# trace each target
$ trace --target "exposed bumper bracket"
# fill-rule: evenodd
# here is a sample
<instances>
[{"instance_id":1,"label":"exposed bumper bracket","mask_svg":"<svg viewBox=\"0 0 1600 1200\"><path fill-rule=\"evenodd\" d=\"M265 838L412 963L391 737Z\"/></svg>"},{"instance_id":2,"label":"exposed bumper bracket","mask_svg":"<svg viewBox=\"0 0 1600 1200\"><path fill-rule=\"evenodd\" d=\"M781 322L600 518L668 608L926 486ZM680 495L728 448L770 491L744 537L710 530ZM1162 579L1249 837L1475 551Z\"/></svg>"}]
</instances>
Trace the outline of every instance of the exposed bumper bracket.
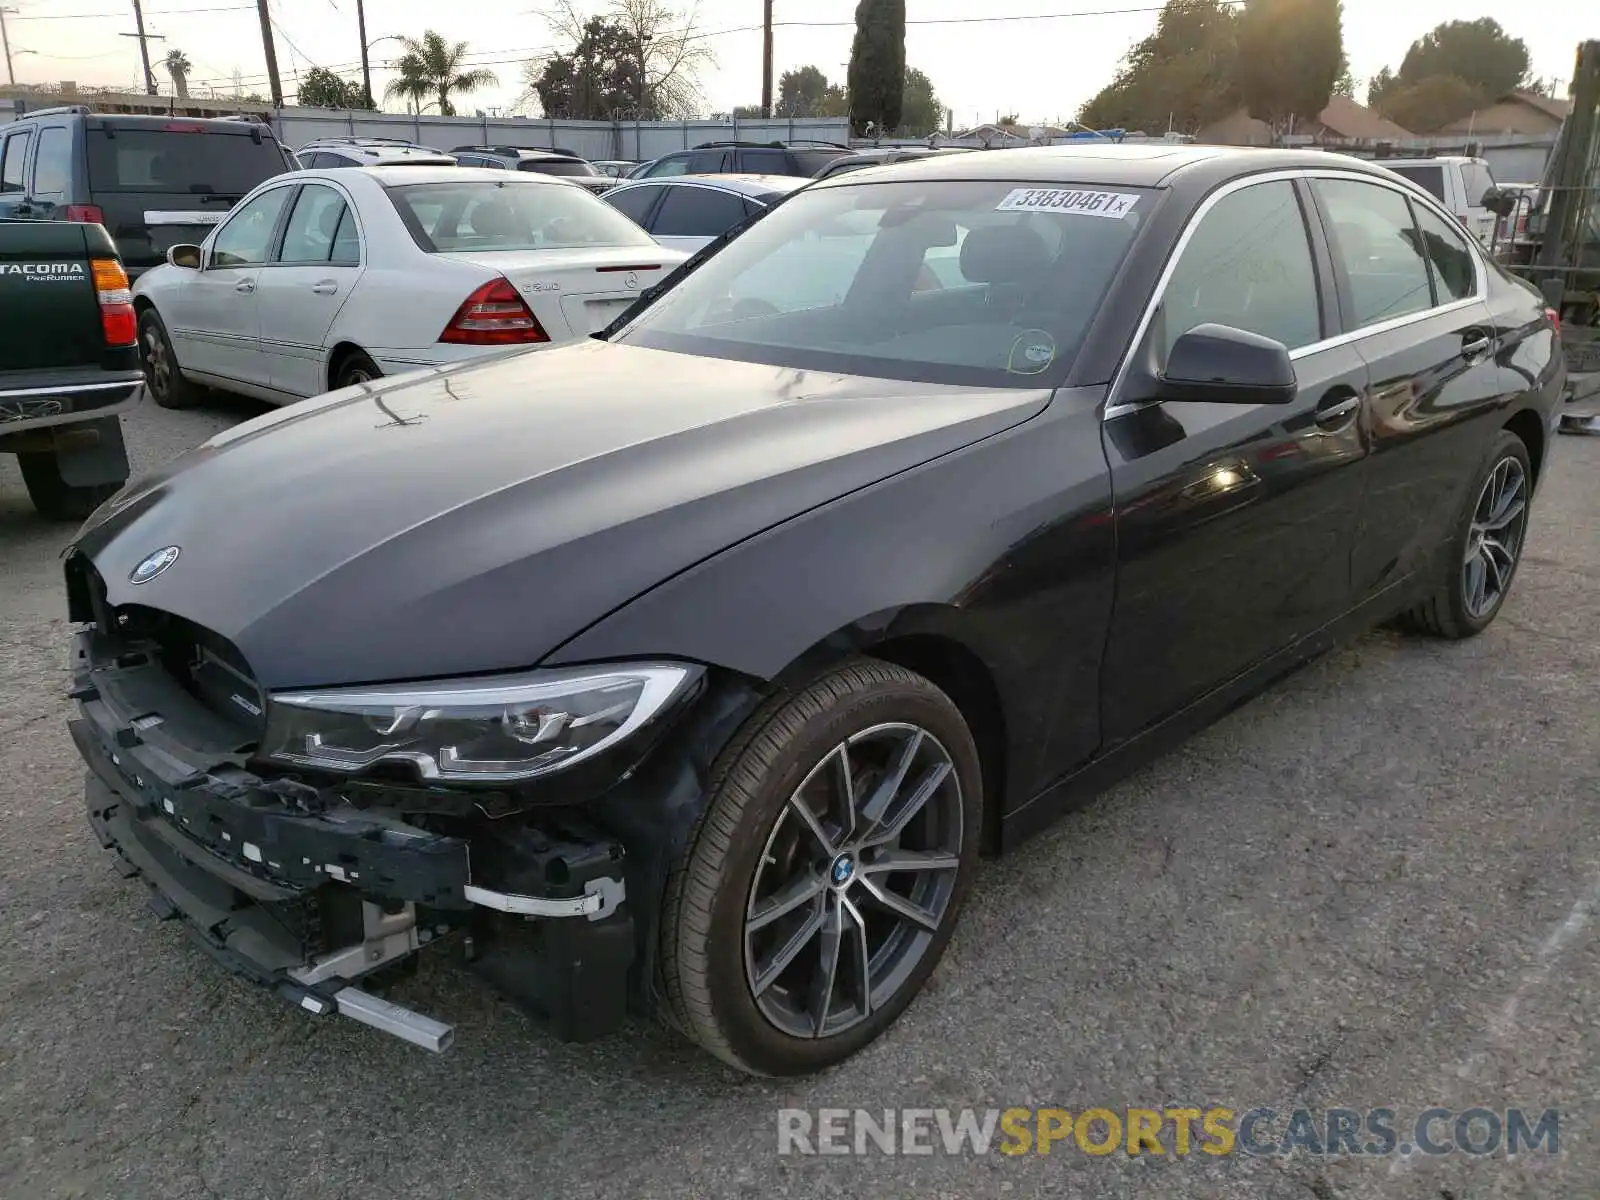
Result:
<instances>
[{"instance_id":1,"label":"exposed bumper bracket","mask_svg":"<svg viewBox=\"0 0 1600 1200\"><path fill-rule=\"evenodd\" d=\"M503 893L469 884L463 888L463 896L469 902L505 913L546 918L565 918L583 916L592 921L600 920L612 914L626 898L625 882L620 879L602 877L589 880L585 883L585 894L577 897L558 899Z\"/></svg>"}]
</instances>

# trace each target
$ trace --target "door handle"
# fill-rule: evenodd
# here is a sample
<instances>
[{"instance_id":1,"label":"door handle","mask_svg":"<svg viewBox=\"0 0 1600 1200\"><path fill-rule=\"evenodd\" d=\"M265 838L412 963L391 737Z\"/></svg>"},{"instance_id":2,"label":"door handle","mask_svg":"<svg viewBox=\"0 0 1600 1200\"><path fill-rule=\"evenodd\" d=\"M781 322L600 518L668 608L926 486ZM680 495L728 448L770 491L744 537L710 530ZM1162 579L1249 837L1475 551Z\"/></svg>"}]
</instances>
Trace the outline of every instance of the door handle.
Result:
<instances>
[{"instance_id":1,"label":"door handle","mask_svg":"<svg viewBox=\"0 0 1600 1200\"><path fill-rule=\"evenodd\" d=\"M330 295L335 294L338 290L338 285L336 281L332 280L323 280L314 284L311 289L315 294L322 295Z\"/></svg>"},{"instance_id":2,"label":"door handle","mask_svg":"<svg viewBox=\"0 0 1600 1200\"><path fill-rule=\"evenodd\" d=\"M1489 352L1494 344L1492 338L1480 331L1472 330L1464 334L1461 354L1464 359L1470 361L1480 357Z\"/></svg>"},{"instance_id":3,"label":"door handle","mask_svg":"<svg viewBox=\"0 0 1600 1200\"><path fill-rule=\"evenodd\" d=\"M1314 414L1315 424L1326 429L1342 425L1348 417L1352 416L1360 406L1360 395L1341 389L1336 389L1326 394L1319 403Z\"/></svg>"},{"instance_id":4,"label":"door handle","mask_svg":"<svg viewBox=\"0 0 1600 1200\"><path fill-rule=\"evenodd\" d=\"M242 280L235 284L234 290L238 293L245 294L253 293L256 285L252 279Z\"/></svg>"}]
</instances>

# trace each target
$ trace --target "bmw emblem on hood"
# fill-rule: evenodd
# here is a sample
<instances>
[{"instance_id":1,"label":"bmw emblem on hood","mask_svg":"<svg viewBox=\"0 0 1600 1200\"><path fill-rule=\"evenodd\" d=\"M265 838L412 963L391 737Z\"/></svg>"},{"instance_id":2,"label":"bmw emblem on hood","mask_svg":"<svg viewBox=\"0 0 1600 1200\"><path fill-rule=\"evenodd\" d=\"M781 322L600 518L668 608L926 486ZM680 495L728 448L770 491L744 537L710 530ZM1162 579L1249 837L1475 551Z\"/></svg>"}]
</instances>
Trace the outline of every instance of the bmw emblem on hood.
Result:
<instances>
[{"instance_id":1,"label":"bmw emblem on hood","mask_svg":"<svg viewBox=\"0 0 1600 1200\"><path fill-rule=\"evenodd\" d=\"M138 563L129 576L129 582L135 585L144 584L158 576L176 562L181 552L178 546L172 545L155 551Z\"/></svg>"}]
</instances>

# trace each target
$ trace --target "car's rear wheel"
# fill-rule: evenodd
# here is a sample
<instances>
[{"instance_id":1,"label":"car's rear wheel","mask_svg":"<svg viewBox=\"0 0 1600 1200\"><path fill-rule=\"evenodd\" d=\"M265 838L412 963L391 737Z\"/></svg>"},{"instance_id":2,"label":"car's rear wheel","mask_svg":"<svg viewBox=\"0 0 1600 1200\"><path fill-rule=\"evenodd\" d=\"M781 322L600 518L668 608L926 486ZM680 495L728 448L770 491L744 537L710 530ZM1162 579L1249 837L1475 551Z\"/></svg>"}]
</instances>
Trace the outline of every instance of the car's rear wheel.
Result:
<instances>
[{"instance_id":1,"label":"car's rear wheel","mask_svg":"<svg viewBox=\"0 0 1600 1200\"><path fill-rule=\"evenodd\" d=\"M1513 433L1501 431L1467 493L1467 504L1439 567L1433 595L1408 614L1408 624L1422 632L1454 640L1473 636L1489 626L1504 604L1519 565L1526 536L1533 475L1526 444Z\"/></svg>"},{"instance_id":2,"label":"car's rear wheel","mask_svg":"<svg viewBox=\"0 0 1600 1200\"><path fill-rule=\"evenodd\" d=\"M30 499L37 511L48 520L81 520L87 517L104 501L116 493L122 485L116 482L92 485L73 485L63 479L58 455L53 450L18 453L19 467Z\"/></svg>"},{"instance_id":3,"label":"car's rear wheel","mask_svg":"<svg viewBox=\"0 0 1600 1200\"><path fill-rule=\"evenodd\" d=\"M777 698L754 716L712 771L711 793L686 855L671 874L663 912L663 972L670 1020L707 1050L744 1071L788 1076L818 1070L854 1054L884 1032L916 995L944 952L975 869L981 824L982 777L972 736L954 703L925 677L877 660L855 660L825 674L801 691Z\"/></svg>"},{"instance_id":4,"label":"car's rear wheel","mask_svg":"<svg viewBox=\"0 0 1600 1200\"><path fill-rule=\"evenodd\" d=\"M148 392L159 406L170 409L190 408L202 399L202 389L184 377L162 321L154 308L146 307L139 317L139 330L141 361Z\"/></svg>"},{"instance_id":5,"label":"car's rear wheel","mask_svg":"<svg viewBox=\"0 0 1600 1200\"><path fill-rule=\"evenodd\" d=\"M334 389L343 388L373 381L382 377L382 371L368 355L358 350L353 350L346 353L340 360L334 372Z\"/></svg>"}]
</instances>

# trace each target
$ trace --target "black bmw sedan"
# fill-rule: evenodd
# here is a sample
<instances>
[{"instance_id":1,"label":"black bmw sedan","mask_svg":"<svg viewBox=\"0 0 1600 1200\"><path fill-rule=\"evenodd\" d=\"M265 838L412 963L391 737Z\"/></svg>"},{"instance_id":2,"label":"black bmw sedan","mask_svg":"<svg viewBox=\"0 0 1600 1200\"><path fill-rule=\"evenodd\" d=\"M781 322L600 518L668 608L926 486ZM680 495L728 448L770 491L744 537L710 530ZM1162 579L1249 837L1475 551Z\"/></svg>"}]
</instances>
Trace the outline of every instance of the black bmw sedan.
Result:
<instances>
[{"instance_id":1,"label":"black bmw sedan","mask_svg":"<svg viewBox=\"0 0 1600 1200\"><path fill-rule=\"evenodd\" d=\"M803 1073L841 1060L882 1034L923 986L947 945L982 852L998 850L1340 639L1391 618L1438 638L1468 638L1494 621L1513 584L1564 378L1553 315L1426 195L1382 168L1327 154L1184 147L1088 146L932 157L808 187L638 303L599 339L345 389L242 424L123 491L87 522L66 560L88 811L97 834L216 958L312 1013L341 1013L438 1050L451 1027L367 990L430 945L444 947L575 1039L606 1033L630 1008L659 1014L710 1052L751 1073Z\"/></svg>"}]
</instances>

